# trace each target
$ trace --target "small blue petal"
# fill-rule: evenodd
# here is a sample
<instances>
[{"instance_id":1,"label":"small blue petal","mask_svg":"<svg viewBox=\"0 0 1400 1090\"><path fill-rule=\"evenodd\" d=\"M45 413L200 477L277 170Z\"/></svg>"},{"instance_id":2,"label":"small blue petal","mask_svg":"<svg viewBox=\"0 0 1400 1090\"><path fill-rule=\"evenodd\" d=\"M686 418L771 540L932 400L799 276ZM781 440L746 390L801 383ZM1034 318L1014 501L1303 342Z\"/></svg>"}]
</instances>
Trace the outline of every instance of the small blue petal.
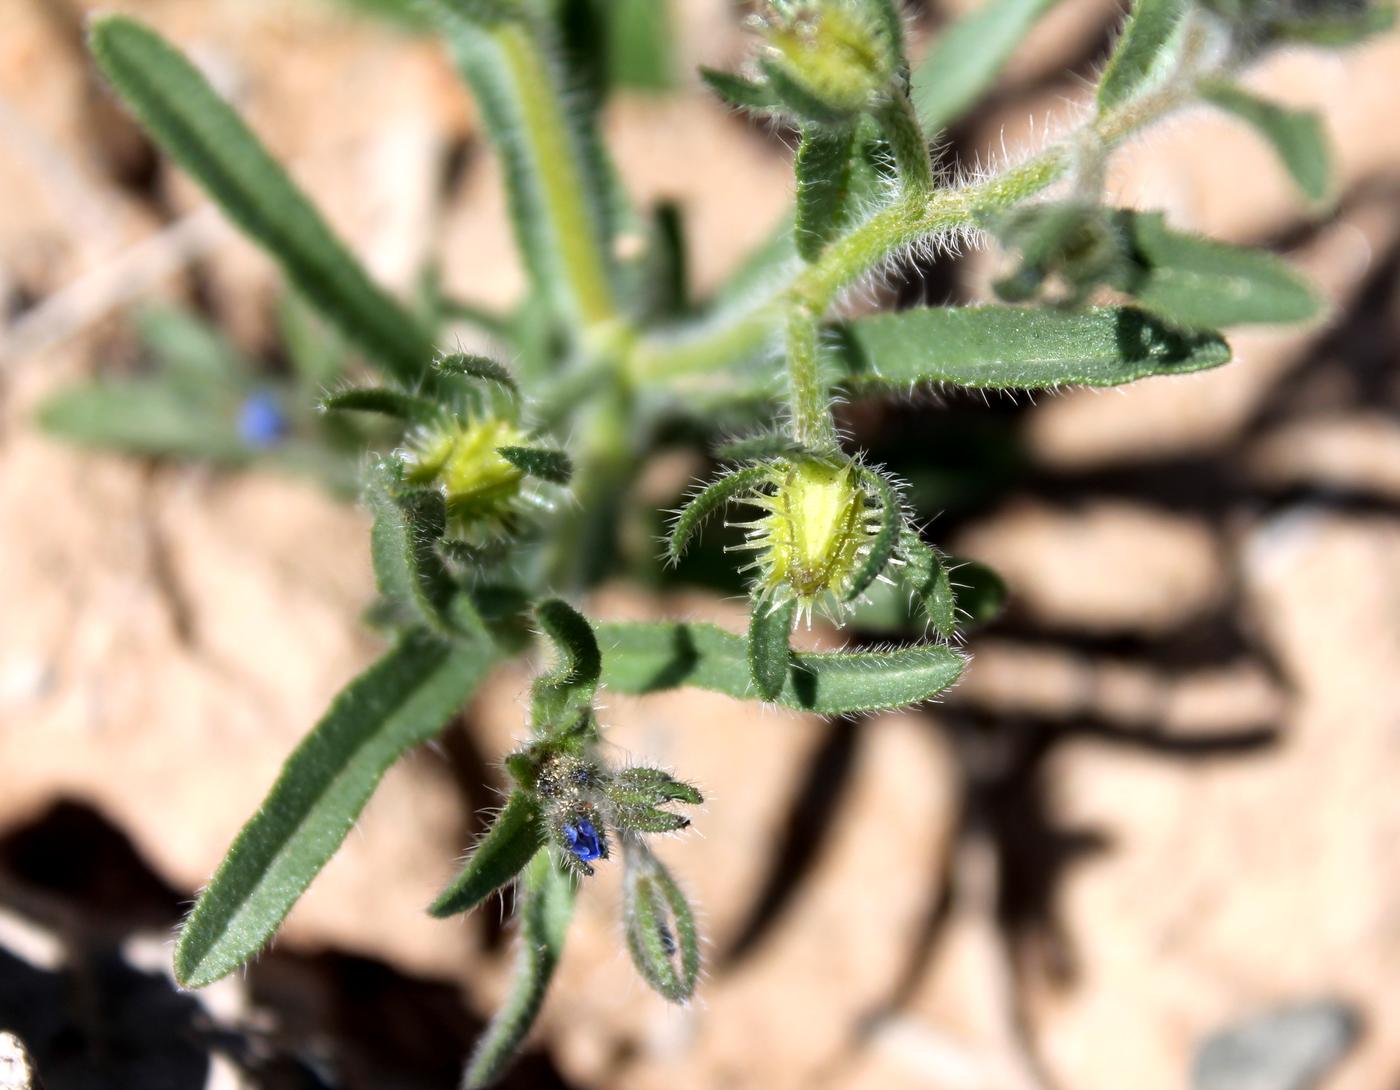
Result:
<instances>
[{"instance_id":1,"label":"small blue petal","mask_svg":"<svg viewBox=\"0 0 1400 1090\"><path fill-rule=\"evenodd\" d=\"M580 860L587 862L601 858L603 854L601 839L589 818L580 817L571 823L566 823L563 828L563 833L569 849Z\"/></svg>"},{"instance_id":2,"label":"small blue petal","mask_svg":"<svg viewBox=\"0 0 1400 1090\"><path fill-rule=\"evenodd\" d=\"M276 397L268 391L261 391L248 396L240 407L237 426L240 437L251 446L261 448L273 446L285 436L288 429L288 422Z\"/></svg>"}]
</instances>

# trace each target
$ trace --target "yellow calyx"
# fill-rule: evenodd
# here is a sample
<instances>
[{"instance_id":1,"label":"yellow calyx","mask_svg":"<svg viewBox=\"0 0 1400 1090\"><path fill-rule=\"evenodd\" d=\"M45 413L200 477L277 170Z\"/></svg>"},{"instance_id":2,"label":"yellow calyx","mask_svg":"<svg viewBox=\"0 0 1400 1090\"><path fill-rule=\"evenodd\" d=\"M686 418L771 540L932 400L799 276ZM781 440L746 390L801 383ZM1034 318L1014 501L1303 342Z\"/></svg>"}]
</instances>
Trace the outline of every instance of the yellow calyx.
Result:
<instances>
[{"instance_id":1,"label":"yellow calyx","mask_svg":"<svg viewBox=\"0 0 1400 1090\"><path fill-rule=\"evenodd\" d=\"M812 606L828 591L839 600L869 550L876 531L856 466L811 460L777 466L770 482L773 491L756 493L747 500L768 513L749 525L748 545L759 553L754 564L760 571L763 597L795 597L809 618Z\"/></svg>"},{"instance_id":2,"label":"yellow calyx","mask_svg":"<svg viewBox=\"0 0 1400 1090\"><path fill-rule=\"evenodd\" d=\"M477 526L493 532L508 528L525 473L498 453L500 447L528 445L528 437L514 423L498 418L481 419L451 419L424 429L411 439L405 456L407 483L437 486L443 492L449 517L459 530Z\"/></svg>"}]
</instances>

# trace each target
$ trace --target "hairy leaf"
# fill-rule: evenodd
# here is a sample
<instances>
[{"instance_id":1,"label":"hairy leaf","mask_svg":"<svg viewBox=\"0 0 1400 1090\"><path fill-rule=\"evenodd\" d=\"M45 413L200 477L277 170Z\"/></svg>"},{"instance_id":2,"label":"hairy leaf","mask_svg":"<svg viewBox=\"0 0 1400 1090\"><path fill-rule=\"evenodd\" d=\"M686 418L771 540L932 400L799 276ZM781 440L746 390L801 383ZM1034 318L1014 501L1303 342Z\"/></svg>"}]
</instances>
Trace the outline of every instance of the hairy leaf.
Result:
<instances>
[{"instance_id":1,"label":"hairy leaf","mask_svg":"<svg viewBox=\"0 0 1400 1090\"><path fill-rule=\"evenodd\" d=\"M748 661L750 676L760 698L764 700L776 700L787 677L791 655L789 641L797 606L796 598L789 598L776 602L766 601L752 603L748 635Z\"/></svg>"},{"instance_id":2,"label":"hairy leaf","mask_svg":"<svg viewBox=\"0 0 1400 1090\"><path fill-rule=\"evenodd\" d=\"M795 228L798 251L805 260L813 261L842 227L851 190L852 157L855 147L855 129L851 126L834 127L809 124L803 127L801 142L795 160L797 195Z\"/></svg>"},{"instance_id":3,"label":"hairy leaf","mask_svg":"<svg viewBox=\"0 0 1400 1090\"><path fill-rule=\"evenodd\" d=\"M375 519L371 532L371 552L378 591L388 600L408 608L418 620L444 635L454 630L450 608L456 588L435 548L446 527L446 505L440 492L430 489L412 489L397 493L391 469L383 464L377 468L367 498Z\"/></svg>"},{"instance_id":4,"label":"hairy leaf","mask_svg":"<svg viewBox=\"0 0 1400 1090\"><path fill-rule=\"evenodd\" d=\"M163 305L143 308L136 316L137 330L144 347L153 354L165 373L171 378L188 381L192 387L224 386L233 387L247 384L253 375L253 366L219 331L185 308Z\"/></svg>"},{"instance_id":5,"label":"hairy leaf","mask_svg":"<svg viewBox=\"0 0 1400 1090\"><path fill-rule=\"evenodd\" d=\"M1100 81L1097 98L1100 111L1107 111L1121 105L1162 78L1175 61L1175 45L1188 5L1186 0L1135 0L1127 22Z\"/></svg>"},{"instance_id":6,"label":"hairy leaf","mask_svg":"<svg viewBox=\"0 0 1400 1090\"><path fill-rule=\"evenodd\" d=\"M487 640L447 642L421 630L411 632L339 694L325 715L290 756L262 806L242 830L180 931L174 959L176 977L184 987L199 988L223 977L258 952L323 865L340 846L386 769L406 750L433 737L476 688L492 662L493 652Z\"/></svg>"},{"instance_id":7,"label":"hairy leaf","mask_svg":"<svg viewBox=\"0 0 1400 1090\"><path fill-rule=\"evenodd\" d=\"M733 73L702 66L699 71L702 79L723 101L736 108L752 110L767 110L777 108L780 104L776 95L768 85Z\"/></svg>"},{"instance_id":8,"label":"hairy leaf","mask_svg":"<svg viewBox=\"0 0 1400 1090\"><path fill-rule=\"evenodd\" d=\"M942 555L909 532L905 534L901 549L907 561L902 580L914 594L915 599L928 621L938 633L946 638L952 637L958 628L957 603L951 581L949 567Z\"/></svg>"},{"instance_id":9,"label":"hairy leaf","mask_svg":"<svg viewBox=\"0 0 1400 1090\"><path fill-rule=\"evenodd\" d=\"M933 697L956 682L965 663L961 655L948 647L927 645L884 651L832 652L818 653L794 652L777 703L785 707L827 715L838 715L900 707ZM755 698L747 666L747 640L707 623L600 623L597 634L603 650L603 683L620 692L641 694L690 685L740 698Z\"/></svg>"},{"instance_id":10,"label":"hairy leaf","mask_svg":"<svg viewBox=\"0 0 1400 1090\"><path fill-rule=\"evenodd\" d=\"M239 435L235 426L236 405L211 399L212 389L193 390L183 384L161 379L136 379L123 382L104 381L62 389L41 402L37 421L49 433L83 445L142 455L194 458L236 465L251 459L255 452Z\"/></svg>"},{"instance_id":11,"label":"hairy leaf","mask_svg":"<svg viewBox=\"0 0 1400 1090\"><path fill-rule=\"evenodd\" d=\"M707 518L727 502L761 483L769 472L768 467L758 464L725 475L703 489L690 499L680 512L669 536L668 557L674 563L683 555L690 539Z\"/></svg>"},{"instance_id":12,"label":"hairy leaf","mask_svg":"<svg viewBox=\"0 0 1400 1090\"><path fill-rule=\"evenodd\" d=\"M520 932L511 990L477 1044L467 1064L462 1083L463 1090L480 1090L495 1083L514 1059L535 1020L561 954L574 903L573 877L556 862L550 848L541 848L530 861L522 876L520 904Z\"/></svg>"},{"instance_id":13,"label":"hairy leaf","mask_svg":"<svg viewBox=\"0 0 1400 1090\"><path fill-rule=\"evenodd\" d=\"M407 422L429 422L439 415L440 411L436 404L430 400L384 387L356 387L342 390L327 395L320 402L321 408L327 411L352 411L374 413Z\"/></svg>"},{"instance_id":14,"label":"hairy leaf","mask_svg":"<svg viewBox=\"0 0 1400 1090\"><path fill-rule=\"evenodd\" d=\"M431 337L410 314L375 285L305 197L226 102L215 93L201 74L158 35L129 17L110 15L97 17L91 24L90 45L99 66L161 147L203 184L235 222L274 256L303 295L390 373L403 380L414 380L425 371L431 358Z\"/></svg>"},{"instance_id":15,"label":"hairy leaf","mask_svg":"<svg viewBox=\"0 0 1400 1090\"><path fill-rule=\"evenodd\" d=\"M931 137L959 119L991 86L1017 46L1023 41L1039 19L1053 7L1057 0L983 0L977 7L941 31L931 49L911 74L910 94L922 128Z\"/></svg>"},{"instance_id":16,"label":"hairy leaf","mask_svg":"<svg viewBox=\"0 0 1400 1090\"><path fill-rule=\"evenodd\" d=\"M599 679L601 667L600 653L593 629L585 617L560 599L547 599L536 607L536 615L542 629L557 649L560 661L554 670L537 678L532 687L532 721L537 732L546 733L568 729L591 704Z\"/></svg>"},{"instance_id":17,"label":"hairy leaf","mask_svg":"<svg viewBox=\"0 0 1400 1090\"><path fill-rule=\"evenodd\" d=\"M616 87L648 92L663 92L671 89L675 81L671 0L605 0L604 7L608 21L607 51L611 80Z\"/></svg>"},{"instance_id":18,"label":"hairy leaf","mask_svg":"<svg viewBox=\"0 0 1400 1090\"><path fill-rule=\"evenodd\" d=\"M856 319L839 328L838 359L845 373L838 377L858 389L874 385L905 390L915 383L930 382L993 389L1039 389L1071 384L1111 387L1153 375L1181 374L1218 366L1231 358L1226 344L1217 334L1176 330L1136 308L1098 307L1075 311L998 306L923 308Z\"/></svg>"},{"instance_id":19,"label":"hairy leaf","mask_svg":"<svg viewBox=\"0 0 1400 1090\"><path fill-rule=\"evenodd\" d=\"M1289 109L1257 97L1230 83L1215 80L1201 86L1201 94L1210 103L1248 123L1271 145L1302 193L1311 200L1320 201L1327 195L1331 173L1330 150L1323 125L1315 112Z\"/></svg>"},{"instance_id":20,"label":"hairy leaf","mask_svg":"<svg viewBox=\"0 0 1400 1090\"><path fill-rule=\"evenodd\" d=\"M866 484L874 488L879 507L880 519L879 528L866 556L845 594L845 600L849 602L858 599L880 575L889 563L899 542L904 520L899 498L889 481L880 473L865 469L861 475Z\"/></svg>"},{"instance_id":21,"label":"hairy leaf","mask_svg":"<svg viewBox=\"0 0 1400 1090\"><path fill-rule=\"evenodd\" d=\"M1266 252L1234 246L1168 229L1161 215L1154 213L1118 213L1124 219L1138 260L1145 270L1128 288L1140 305L1171 322L1204 329L1237 324L1301 322L1317 316L1322 304L1307 281L1279 258Z\"/></svg>"},{"instance_id":22,"label":"hairy leaf","mask_svg":"<svg viewBox=\"0 0 1400 1090\"><path fill-rule=\"evenodd\" d=\"M442 374L460 376L492 382L501 386L514 393L518 392L516 381L508 370L501 364L487 357L463 353L453 353L438 359L434 364L435 369Z\"/></svg>"},{"instance_id":23,"label":"hairy leaf","mask_svg":"<svg viewBox=\"0 0 1400 1090\"><path fill-rule=\"evenodd\" d=\"M628 948L638 972L657 993L672 1002L683 1003L691 997L699 976L700 958L698 935L688 901L668 871L643 843L635 840L627 845L627 854L624 893L624 922Z\"/></svg>"},{"instance_id":24,"label":"hairy leaf","mask_svg":"<svg viewBox=\"0 0 1400 1090\"><path fill-rule=\"evenodd\" d=\"M505 446L497 449L497 453L526 474L542 480L561 485L567 484L572 476L573 468L570 458L562 451L543 448L516 446Z\"/></svg>"},{"instance_id":25,"label":"hairy leaf","mask_svg":"<svg viewBox=\"0 0 1400 1090\"><path fill-rule=\"evenodd\" d=\"M481 841L476 845L459 874L427 910L435 917L444 917L472 910L494 892L514 879L547 842L537 803L525 792L516 789Z\"/></svg>"}]
</instances>

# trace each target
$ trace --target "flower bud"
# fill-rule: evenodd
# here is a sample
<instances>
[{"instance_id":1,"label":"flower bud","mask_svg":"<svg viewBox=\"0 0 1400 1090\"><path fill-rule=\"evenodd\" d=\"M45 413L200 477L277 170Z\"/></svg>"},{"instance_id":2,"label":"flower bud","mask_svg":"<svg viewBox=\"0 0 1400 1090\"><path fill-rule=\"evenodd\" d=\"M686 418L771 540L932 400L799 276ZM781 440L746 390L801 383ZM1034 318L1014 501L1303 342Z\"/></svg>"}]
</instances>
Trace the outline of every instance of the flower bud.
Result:
<instances>
[{"instance_id":1,"label":"flower bud","mask_svg":"<svg viewBox=\"0 0 1400 1090\"><path fill-rule=\"evenodd\" d=\"M405 455L405 480L410 484L436 485L443 493L451 526L458 533L484 532L486 536L495 536L510 530L517 512L525 472L498 453L500 447L523 446L529 442L524 432L514 423L496 416L482 419L451 418L420 429L410 437Z\"/></svg>"},{"instance_id":2,"label":"flower bud","mask_svg":"<svg viewBox=\"0 0 1400 1090\"><path fill-rule=\"evenodd\" d=\"M790 109L809 120L827 123L846 122L870 108L889 86L898 65L897 52L886 31L858 0L800 0L773 4L761 27L768 49L762 63L775 95Z\"/></svg>"}]
</instances>

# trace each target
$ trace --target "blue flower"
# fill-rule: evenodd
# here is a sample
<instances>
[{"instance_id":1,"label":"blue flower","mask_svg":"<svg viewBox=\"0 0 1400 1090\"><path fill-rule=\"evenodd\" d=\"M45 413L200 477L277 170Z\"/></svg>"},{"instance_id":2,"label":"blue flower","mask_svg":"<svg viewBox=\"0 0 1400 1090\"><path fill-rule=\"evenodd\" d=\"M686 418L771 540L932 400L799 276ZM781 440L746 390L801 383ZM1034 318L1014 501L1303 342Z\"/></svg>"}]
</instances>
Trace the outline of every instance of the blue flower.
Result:
<instances>
[{"instance_id":1,"label":"blue flower","mask_svg":"<svg viewBox=\"0 0 1400 1090\"><path fill-rule=\"evenodd\" d=\"M579 817L573 822L564 824L562 831L569 850L581 861L588 862L604 857L604 850L602 840L591 821L585 817Z\"/></svg>"},{"instance_id":2,"label":"blue flower","mask_svg":"<svg viewBox=\"0 0 1400 1090\"><path fill-rule=\"evenodd\" d=\"M277 398L269 391L259 391L248 396L240 406L237 425L240 437L252 447L263 449L273 446L287 434L288 422Z\"/></svg>"}]
</instances>

